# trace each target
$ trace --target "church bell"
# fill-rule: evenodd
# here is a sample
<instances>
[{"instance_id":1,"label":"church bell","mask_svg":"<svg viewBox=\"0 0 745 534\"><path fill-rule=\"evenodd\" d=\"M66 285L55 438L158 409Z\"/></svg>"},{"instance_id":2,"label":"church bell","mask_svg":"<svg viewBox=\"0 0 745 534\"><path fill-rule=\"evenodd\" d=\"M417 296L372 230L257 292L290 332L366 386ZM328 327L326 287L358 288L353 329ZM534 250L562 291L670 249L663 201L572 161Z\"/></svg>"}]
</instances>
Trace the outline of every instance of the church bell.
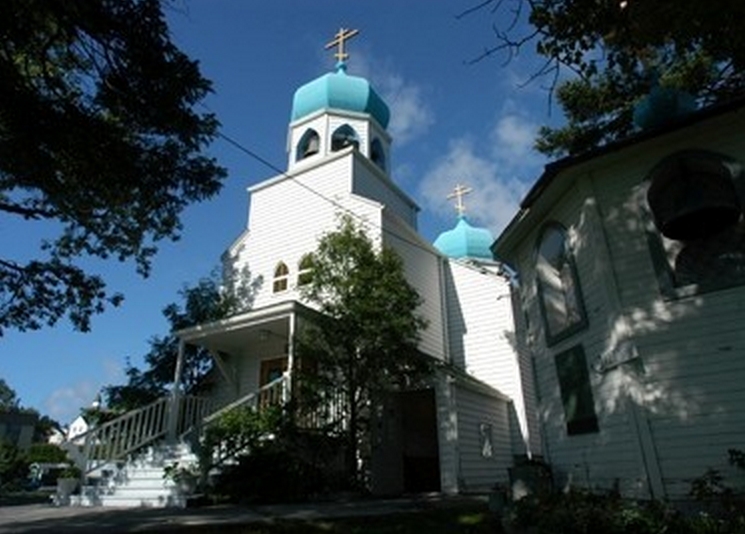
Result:
<instances>
[{"instance_id":1,"label":"church bell","mask_svg":"<svg viewBox=\"0 0 745 534\"><path fill-rule=\"evenodd\" d=\"M647 194L647 199L657 227L665 237L676 240L689 241L711 236L732 225L737 223L742 215L742 204L738 196L736 180L740 178L740 165L725 156L705 151L684 151L669 156L662 160L649 174L650 184Z\"/></svg>"}]
</instances>

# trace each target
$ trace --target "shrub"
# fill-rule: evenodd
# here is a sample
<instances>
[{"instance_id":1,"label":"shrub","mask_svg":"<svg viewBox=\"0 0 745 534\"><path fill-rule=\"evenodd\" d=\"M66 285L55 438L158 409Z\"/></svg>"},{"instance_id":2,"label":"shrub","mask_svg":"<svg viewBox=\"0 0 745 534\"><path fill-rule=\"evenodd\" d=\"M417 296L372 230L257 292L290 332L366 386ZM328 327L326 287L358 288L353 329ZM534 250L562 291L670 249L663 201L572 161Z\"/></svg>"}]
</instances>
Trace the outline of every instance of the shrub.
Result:
<instances>
[{"instance_id":1,"label":"shrub","mask_svg":"<svg viewBox=\"0 0 745 534\"><path fill-rule=\"evenodd\" d=\"M48 443L33 443L27 451L27 460L31 463L60 463L65 462L67 458L67 454L63 449L56 445Z\"/></svg>"}]
</instances>

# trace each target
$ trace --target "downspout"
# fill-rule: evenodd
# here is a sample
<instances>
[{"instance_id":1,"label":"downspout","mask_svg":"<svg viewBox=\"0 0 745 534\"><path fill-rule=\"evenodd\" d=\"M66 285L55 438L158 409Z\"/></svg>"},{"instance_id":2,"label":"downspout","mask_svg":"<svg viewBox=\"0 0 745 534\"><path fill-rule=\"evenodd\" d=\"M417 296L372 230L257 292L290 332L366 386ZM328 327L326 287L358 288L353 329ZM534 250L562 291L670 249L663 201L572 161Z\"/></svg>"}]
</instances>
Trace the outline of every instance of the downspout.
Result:
<instances>
[{"instance_id":1,"label":"downspout","mask_svg":"<svg viewBox=\"0 0 745 534\"><path fill-rule=\"evenodd\" d=\"M177 435L179 408L181 393L180 393L184 359L185 343L182 339L179 339L178 352L176 366L174 376L174 383L171 395L171 400L168 417L167 443L171 444L175 444Z\"/></svg>"}]
</instances>

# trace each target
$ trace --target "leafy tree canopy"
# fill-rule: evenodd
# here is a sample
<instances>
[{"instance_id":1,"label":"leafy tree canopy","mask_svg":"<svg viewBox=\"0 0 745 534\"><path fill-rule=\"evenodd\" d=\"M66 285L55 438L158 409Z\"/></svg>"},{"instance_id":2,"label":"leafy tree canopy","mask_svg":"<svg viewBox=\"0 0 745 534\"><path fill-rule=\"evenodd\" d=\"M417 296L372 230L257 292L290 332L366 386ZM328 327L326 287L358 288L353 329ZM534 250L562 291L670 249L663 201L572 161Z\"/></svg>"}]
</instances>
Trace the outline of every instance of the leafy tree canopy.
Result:
<instances>
[{"instance_id":1,"label":"leafy tree canopy","mask_svg":"<svg viewBox=\"0 0 745 534\"><path fill-rule=\"evenodd\" d=\"M7 383L4 379L0 378L0 411L10 411L18 409L19 405L19 400L16 391L10 386Z\"/></svg>"},{"instance_id":2,"label":"leafy tree canopy","mask_svg":"<svg viewBox=\"0 0 745 534\"><path fill-rule=\"evenodd\" d=\"M76 328L88 331L92 314L101 312L107 303L118 304L122 295L108 293L101 277L84 271L75 261L81 256L135 260L139 272L147 276L157 240L179 238L181 212L187 204L214 196L220 188L225 171L201 151L216 134L218 123L212 115L193 110L210 90L210 83L201 76L197 64L171 43L160 0L3 0L0 4L0 213L27 221L48 222L60 231L57 237L43 242L37 259L15 258L6 250L0 258L0 336L5 328L34 329L53 324L66 314Z\"/></svg>"},{"instance_id":3,"label":"leafy tree canopy","mask_svg":"<svg viewBox=\"0 0 745 534\"><path fill-rule=\"evenodd\" d=\"M303 363L299 382L305 403L323 405L325 399L343 397L347 421L347 469L350 474L356 474L358 448L367 424L367 414L371 405L387 390L415 385L433 371L432 360L418 351L418 343L426 322L416 311L423 300L405 278L402 260L391 248L377 250L363 229L346 216L336 231L326 234L320 241L313 258L312 278L303 289L303 297L318 306L321 316L305 327L298 342L298 353Z\"/></svg>"},{"instance_id":4,"label":"leafy tree canopy","mask_svg":"<svg viewBox=\"0 0 745 534\"><path fill-rule=\"evenodd\" d=\"M633 130L632 117L633 106L654 85L682 89L694 96L702 106L725 101L743 93L745 86L745 37L741 21L745 19L745 4L739 0L716 0L705 2L697 0L485 0L462 15L487 9L495 19L496 44L485 51L481 57L503 52L511 56L530 43L546 61L534 76L548 75L552 77L551 87L566 115L567 125L557 128L542 127L535 148L548 155L576 154L627 135ZM561 74L568 71L575 75L566 81Z\"/></svg>"},{"instance_id":5,"label":"leafy tree canopy","mask_svg":"<svg viewBox=\"0 0 745 534\"><path fill-rule=\"evenodd\" d=\"M163 308L163 314L170 324L170 333L163 336L155 336L149 341L150 351L144 356L145 366L144 370L127 363L127 383L123 385L113 385L106 388L108 407L115 411L124 411L143 406L166 394L173 384L180 340L172 333L192 326L218 320L250 308L258 281L251 279L247 268L236 272L228 285L223 286L217 274L200 279L195 286L185 286L179 293L183 304L172 303ZM204 384L204 378L212 367L212 358L205 349L192 345L185 345L182 384L186 393L196 393Z\"/></svg>"}]
</instances>

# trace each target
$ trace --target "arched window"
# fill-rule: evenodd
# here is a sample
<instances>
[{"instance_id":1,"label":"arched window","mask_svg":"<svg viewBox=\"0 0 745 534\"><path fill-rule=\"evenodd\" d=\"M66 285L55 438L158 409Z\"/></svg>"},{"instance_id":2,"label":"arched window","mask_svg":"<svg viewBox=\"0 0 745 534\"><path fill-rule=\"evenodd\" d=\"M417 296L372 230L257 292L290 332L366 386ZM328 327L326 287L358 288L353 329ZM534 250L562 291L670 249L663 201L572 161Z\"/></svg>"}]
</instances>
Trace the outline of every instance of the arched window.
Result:
<instances>
[{"instance_id":1,"label":"arched window","mask_svg":"<svg viewBox=\"0 0 745 534\"><path fill-rule=\"evenodd\" d=\"M682 150L665 157L648 173L646 195L647 237L662 293L669 297L679 297L737 286L745 284L745 173L740 162L724 154L701 150Z\"/></svg>"},{"instance_id":2,"label":"arched window","mask_svg":"<svg viewBox=\"0 0 745 534\"><path fill-rule=\"evenodd\" d=\"M312 278L313 259L311 254L305 254L301 259L298 265L298 286L306 285L311 282Z\"/></svg>"},{"instance_id":3,"label":"arched window","mask_svg":"<svg viewBox=\"0 0 745 534\"><path fill-rule=\"evenodd\" d=\"M275 268L274 274L273 287L273 292L276 293L281 292L287 290L288 284L289 270L284 262L279 262Z\"/></svg>"},{"instance_id":4,"label":"arched window","mask_svg":"<svg viewBox=\"0 0 745 534\"><path fill-rule=\"evenodd\" d=\"M313 129L308 129L301 138L298 144L296 154L296 161L299 161L313 155L318 153L320 149L320 138L318 133Z\"/></svg>"},{"instance_id":5,"label":"arched window","mask_svg":"<svg viewBox=\"0 0 745 534\"><path fill-rule=\"evenodd\" d=\"M566 230L556 223L546 225L541 233L538 243L536 266L538 296L545 326L547 344L551 345L585 327L587 322L575 265L567 239Z\"/></svg>"},{"instance_id":6,"label":"arched window","mask_svg":"<svg viewBox=\"0 0 745 534\"><path fill-rule=\"evenodd\" d=\"M384 150L382 144L377 138L372 141L370 149L370 157L371 161L375 164L381 169L385 171L386 169L386 159Z\"/></svg>"},{"instance_id":7,"label":"arched window","mask_svg":"<svg viewBox=\"0 0 745 534\"><path fill-rule=\"evenodd\" d=\"M350 125L345 124L336 129L332 135L331 146L332 151L339 151L351 145L359 149L359 139L354 129Z\"/></svg>"}]
</instances>

